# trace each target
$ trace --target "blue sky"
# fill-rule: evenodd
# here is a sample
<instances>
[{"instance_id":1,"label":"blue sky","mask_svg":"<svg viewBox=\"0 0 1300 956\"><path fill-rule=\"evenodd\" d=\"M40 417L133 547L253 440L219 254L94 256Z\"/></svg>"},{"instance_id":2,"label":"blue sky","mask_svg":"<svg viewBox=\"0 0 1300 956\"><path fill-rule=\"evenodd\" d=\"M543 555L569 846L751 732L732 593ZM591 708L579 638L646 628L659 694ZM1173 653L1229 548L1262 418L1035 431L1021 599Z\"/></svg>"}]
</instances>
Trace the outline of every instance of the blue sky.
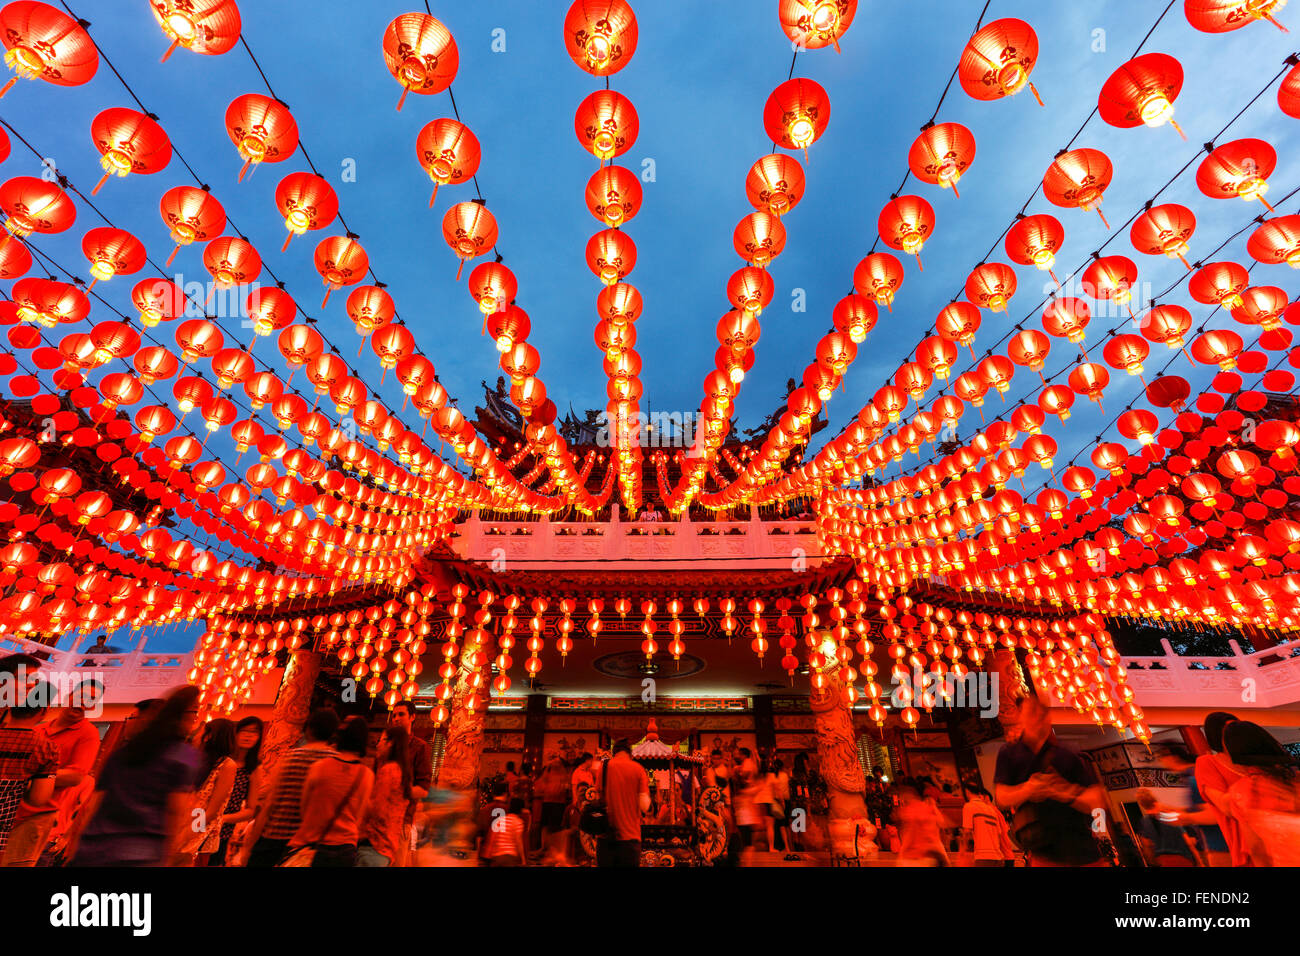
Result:
<instances>
[{"instance_id":1,"label":"blue sky","mask_svg":"<svg viewBox=\"0 0 1300 956\"><path fill-rule=\"evenodd\" d=\"M693 411L717 346L713 328L726 309L725 280L741 263L732 248L732 230L750 210L742 184L752 162L771 148L761 123L763 103L788 72L792 53L771 0L643 0L635 5L641 37L633 62L610 80L638 109L641 136L621 163L635 170L652 158L656 181L644 184L644 209L627 227L639 250L632 281L646 301L637 329L647 410ZM322 3L280 0L242 4L244 35L278 94L291 108L311 157L339 194L342 211L450 393L468 413L479 398L478 382L498 376L497 356L440 233L441 216L451 203L473 198L472 187L444 188L428 210L429 180L414 158L414 139L425 122L453 113L448 95L409 96L401 113L394 110L400 90L379 55L383 29L409 2ZM606 382L592 337L599 284L584 265L584 243L600 227L586 210L582 190L598 163L575 140L572 117L581 99L604 82L579 70L564 52L561 31L567 0L483 0L431 5L458 41L461 65L453 87L459 112L483 145L479 182L500 227L499 250L516 275L549 392L561 409L604 407ZM755 426L783 399L786 379L800 376L874 236L877 214L905 172L907 149L930 115L983 4L972 0L915 0L907 3L863 3L841 47L799 54L794 72L823 84L833 104L828 130L808 153L806 198L786 219L788 247L771 268L777 291L737 408L741 428ZM1042 52L1032 78L1047 106L1040 109L1028 93L999 102L974 102L954 83L937 118L967 124L979 144L974 165L960 183L961 197L911 180L904 191L923 195L937 211L937 226L919 274L912 259L892 314L884 313L827 411L835 430L850 420L903 359L1038 183L1046 167L1092 109L1101 84L1131 53L1164 7L1164 2L1043 3L1039 0L993 0L984 21L1017 15L1036 27ZM283 175L306 167L301 152L236 184L240 161L223 128L224 109L236 95L266 90L242 47L215 58L177 51L166 64L157 62L167 44L142 1L69 0L100 45L306 311L350 359L358 343L339 292L320 310L321 285L310 256L317 240L341 227L297 238L282 255L283 226L272 197ZM1224 36L1194 32L1176 3L1142 49L1177 56L1187 76L1176 110L1188 143L1169 128L1118 130L1094 118L1074 145L1104 149L1116 168L1103 208L1114 227L1125 221L1280 69L1295 40L1264 22ZM87 130L105 107L135 105L104 65L90 84L73 90L24 81L0 103L0 114L87 194L101 173ZM177 159L162 173L108 182L95 201L110 219L140 237L158 263L171 251L156 203L166 188L193 182ZM1220 139L1260 136L1279 150L1270 198L1300 186L1295 121L1281 113L1270 90ZM1264 210L1257 204L1208 200L1195 188L1193 167L1160 198L1190 206L1199 220L1191 260ZM1096 215L1051 206L1039 196L1027 210L1057 215L1068 235L1056 272L1064 278L1109 236ZM1078 402L1068 430L1056 429L1063 462L1142 387L1114 373L1104 418ZM1021 287L1006 317L987 314L976 344L993 341L1034 309L1027 327L1037 327L1042 274L1017 266ZM1138 255L1123 234L1106 251L1135 259L1142 280L1161 290L1185 271L1179 261ZM35 245L85 275L80 236L100 221L84 207L73 230ZM4 176L40 174L38 160L15 142ZM118 278L95 289L126 312L136 278ZM180 251L175 268L190 279L205 279L198 245ZM1258 266L1253 281L1294 289L1289 269ZM1180 359L1170 371L1192 377L1194 392L1210 379ZM373 390L380 368L368 349L359 370ZM1210 311L1178 292L1163 300L1188 305L1198 321ZM1248 262L1244 236L1218 257ZM1021 396L1037 378L1023 369L1009 394ZM806 292L807 312L790 310L794 289ZM390 376L383 394L395 408L401 395ZM1068 355L1061 341L1047 367L1055 371ZM1163 347L1154 346L1148 372L1164 365ZM339 178L347 161L355 161L356 182ZM505 52L492 51L496 30L504 30ZM94 319L113 317L97 303Z\"/></svg>"}]
</instances>

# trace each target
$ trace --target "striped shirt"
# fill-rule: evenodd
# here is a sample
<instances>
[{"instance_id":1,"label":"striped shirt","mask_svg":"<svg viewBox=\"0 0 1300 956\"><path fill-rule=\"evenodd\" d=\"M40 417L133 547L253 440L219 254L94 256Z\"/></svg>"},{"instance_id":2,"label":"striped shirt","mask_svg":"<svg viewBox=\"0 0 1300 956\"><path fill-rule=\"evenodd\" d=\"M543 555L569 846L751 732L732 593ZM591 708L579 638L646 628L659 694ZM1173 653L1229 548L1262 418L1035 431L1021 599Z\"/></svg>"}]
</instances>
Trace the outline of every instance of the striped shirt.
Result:
<instances>
[{"instance_id":1,"label":"striped shirt","mask_svg":"<svg viewBox=\"0 0 1300 956\"><path fill-rule=\"evenodd\" d=\"M277 788L272 798L268 817L261 838L275 840L290 840L301 826L301 797L308 772L317 760L334 752L331 748L316 746L303 746L294 749L284 757Z\"/></svg>"}]
</instances>

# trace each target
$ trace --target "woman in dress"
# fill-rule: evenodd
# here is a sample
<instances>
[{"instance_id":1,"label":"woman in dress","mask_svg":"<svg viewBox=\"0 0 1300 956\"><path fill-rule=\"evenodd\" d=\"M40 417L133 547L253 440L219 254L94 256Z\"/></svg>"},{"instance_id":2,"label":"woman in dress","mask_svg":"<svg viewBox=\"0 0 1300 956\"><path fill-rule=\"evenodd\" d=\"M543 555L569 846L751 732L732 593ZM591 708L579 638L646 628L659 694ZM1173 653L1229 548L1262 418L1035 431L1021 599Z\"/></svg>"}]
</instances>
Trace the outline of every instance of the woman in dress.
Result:
<instances>
[{"instance_id":1,"label":"woman in dress","mask_svg":"<svg viewBox=\"0 0 1300 956\"><path fill-rule=\"evenodd\" d=\"M1225 725L1237 719L1235 715L1225 712L1214 712L1206 716L1203 731L1211 752L1197 757L1194 768L1194 776L1198 790L1210 805L1228 847L1230 866L1244 866L1248 863L1237 821L1232 815L1227 800L1227 792L1242 776L1242 772L1224 751L1223 736Z\"/></svg>"},{"instance_id":2,"label":"woman in dress","mask_svg":"<svg viewBox=\"0 0 1300 956\"><path fill-rule=\"evenodd\" d=\"M1243 848L1251 866L1300 866L1300 780L1294 760L1264 728L1247 720L1227 723L1223 735L1224 744L1233 763L1243 774L1229 789L1226 800L1231 816L1238 822Z\"/></svg>"},{"instance_id":3,"label":"woman in dress","mask_svg":"<svg viewBox=\"0 0 1300 956\"><path fill-rule=\"evenodd\" d=\"M367 804L361 829L356 865L362 867L389 867L397 855L403 837L405 813L411 799L411 776L409 755L409 735L405 728L391 725L385 730L378 747L374 784Z\"/></svg>"},{"instance_id":4,"label":"woman in dress","mask_svg":"<svg viewBox=\"0 0 1300 956\"><path fill-rule=\"evenodd\" d=\"M235 724L228 719L218 718L207 723L203 730L200 746L203 761L200 778L202 782L195 796L189 826L190 831L177 849L174 865L181 866L206 865L207 857L216 852L220 844L222 815L233 789L237 768L233 755L235 751Z\"/></svg>"},{"instance_id":5,"label":"woman in dress","mask_svg":"<svg viewBox=\"0 0 1300 956\"><path fill-rule=\"evenodd\" d=\"M208 865L225 865L239 826L255 818L264 783L261 768L260 747L264 731L263 721L254 715L240 719L235 727L235 747L232 757L236 765L234 782L223 813L220 840L217 850L208 858Z\"/></svg>"}]
</instances>

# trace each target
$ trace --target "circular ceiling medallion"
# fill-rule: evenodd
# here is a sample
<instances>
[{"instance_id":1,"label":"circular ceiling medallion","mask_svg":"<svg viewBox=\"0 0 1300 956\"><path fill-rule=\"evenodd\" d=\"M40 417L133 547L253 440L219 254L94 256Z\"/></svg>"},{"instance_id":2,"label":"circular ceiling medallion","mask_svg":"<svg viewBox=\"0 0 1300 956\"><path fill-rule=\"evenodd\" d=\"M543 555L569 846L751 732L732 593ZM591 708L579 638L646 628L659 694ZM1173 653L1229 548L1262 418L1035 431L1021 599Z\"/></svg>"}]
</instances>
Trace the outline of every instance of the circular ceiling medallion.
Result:
<instances>
[{"instance_id":1,"label":"circular ceiling medallion","mask_svg":"<svg viewBox=\"0 0 1300 956\"><path fill-rule=\"evenodd\" d=\"M705 668L704 660L686 653L677 661L666 655L660 654L648 662L642 652L629 650L605 655L595 660L592 666L600 673L614 678L636 680L648 677L659 679L679 678L697 674Z\"/></svg>"}]
</instances>

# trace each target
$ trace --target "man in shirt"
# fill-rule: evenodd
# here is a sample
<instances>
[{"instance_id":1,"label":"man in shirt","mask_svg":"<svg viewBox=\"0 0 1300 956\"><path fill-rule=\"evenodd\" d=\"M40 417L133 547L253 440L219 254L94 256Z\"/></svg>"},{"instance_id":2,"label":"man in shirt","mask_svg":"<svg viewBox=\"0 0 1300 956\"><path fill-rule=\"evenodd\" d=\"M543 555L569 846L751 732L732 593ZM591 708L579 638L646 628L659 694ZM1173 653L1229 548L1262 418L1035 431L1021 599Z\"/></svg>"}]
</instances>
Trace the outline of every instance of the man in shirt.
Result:
<instances>
[{"instance_id":1,"label":"man in shirt","mask_svg":"<svg viewBox=\"0 0 1300 956\"><path fill-rule=\"evenodd\" d=\"M627 739L620 739L614 744L612 756L604 770L605 800L610 826L610 833L598 841L597 865L604 867L636 867L640 865L641 843L641 817L650 807L648 772L631 758L631 746Z\"/></svg>"},{"instance_id":2,"label":"man in shirt","mask_svg":"<svg viewBox=\"0 0 1300 956\"><path fill-rule=\"evenodd\" d=\"M258 813L252 822L236 865L246 865L250 867L274 867L286 854L290 840L298 830L302 820L301 808L302 794L308 772L316 761L334 752L331 742L340 724L338 714L330 708L319 708L310 714L305 726L305 743L282 756L266 791L271 797L261 802Z\"/></svg>"},{"instance_id":3,"label":"man in shirt","mask_svg":"<svg viewBox=\"0 0 1300 956\"><path fill-rule=\"evenodd\" d=\"M58 751L39 725L47 707L48 693L41 685L27 687L22 700L0 702L0 715L5 716L0 732L0 857L6 866L33 866L46 842L47 836L55 821L55 809L51 801L58 762Z\"/></svg>"},{"instance_id":4,"label":"man in shirt","mask_svg":"<svg viewBox=\"0 0 1300 956\"><path fill-rule=\"evenodd\" d=\"M989 794L981 789L969 789L969 799L962 809L962 827L971 835L973 846L973 857L976 866L1001 866L1014 858L1015 850L1010 841L1006 822L1000 811L993 805Z\"/></svg>"},{"instance_id":5,"label":"man in shirt","mask_svg":"<svg viewBox=\"0 0 1300 956\"><path fill-rule=\"evenodd\" d=\"M51 863L61 857L68 833L80 809L93 792L94 782L90 775L101 745L101 738L95 726L86 716L86 711L96 709L104 688L98 681L89 680L83 682L74 689L56 716L44 725L45 733L60 751L59 769L55 779L54 803L58 812L47 850Z\"/></svg>"},{"instance_id":6,"label":"man in shirt","mask_svg":"<svg viewBox=\"0 0 1300 956\"><path fill-rule=\"evenodd\" d=\"M9 708L19 705L28 700L28 692L40 681L39 670L44 662L40 658L24 653L16 653L0 657L0 705L0 726L4 726Z\"/></svg>"},{"instance_id":7,"label":"man in shirt","mask_svg":"<svg viewBox=\"0 0 1300 956\"><path fill-rule=\"evenodd\" d=\"M404 822L404 843L399 849L399 855L390 865L405 866L413 843L412 838L416 810L427 796L432 786L432 757L429 743L414 733L413 726L416 711L412 701L402 700L395 704L390 714L389 726L403 728L408 734L408 752L411 768L411 797Z\"/></svg>"},{"instance_id":8,"label":"man in shirt","mask_svg":"<svg viewBox=\"0 0 1300 956\"><path fill-rule=\"evenodd\" d=\"M1029 854L1032 866L1105 866L1092 829L1095 810L1107 810L1103 791L1093 772L1077 751L1060 743L1053 733L1049 707L1031 693L1017 704L1022 732L1021 740L1003 747L998 753L995 772L995 797L998 804L1016 812L1013 829L1016 839Z\"/></svg>"}]
</instances>

